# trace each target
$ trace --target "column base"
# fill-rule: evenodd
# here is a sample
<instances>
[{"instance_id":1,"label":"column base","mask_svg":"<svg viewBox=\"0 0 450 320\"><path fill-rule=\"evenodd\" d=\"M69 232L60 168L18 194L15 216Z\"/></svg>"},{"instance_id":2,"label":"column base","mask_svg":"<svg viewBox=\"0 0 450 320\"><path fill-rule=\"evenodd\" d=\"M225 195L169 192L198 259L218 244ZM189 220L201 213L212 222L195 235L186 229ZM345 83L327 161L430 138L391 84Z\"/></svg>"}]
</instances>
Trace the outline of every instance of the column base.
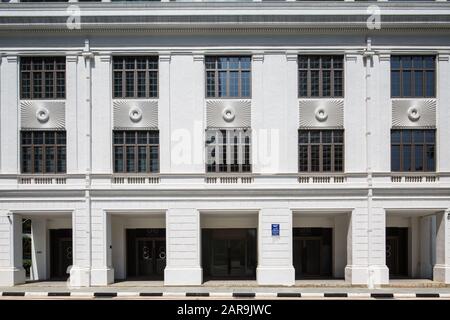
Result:
<instances>
[{"instance_id":1,"label":"column base","mask_svg":"<svg viewBox=\"0 0 450 320\"><path fill-rule=\"evenodd\" d=\"M108 285L114 283L114 270L115 269L106 267L104 268L92 268L91 271L91 285L94 286L103 286Z\"/></svg>"},{"instance_id":2,"label":"column base","mask_svg":"<svg viewBox=\"0 0 450 320\"><path fill-rule=\"evenodd\" d=\"M70 275L69 282L71 287L89 287L90 285L90 269L86 267L81 267L73 266L70 271Z\"/></svg>"},{"instance_id":3,"label":"column base","mask_svg":"<svg viewBox=\"0 0 450 320\"><path fill-rule=\"evenodd\" d=\"M25 271L23 268L19 268L11 267L12 268L5 267L7 268L4 267L0 268L0 286L13 286L17 284L20 284L25 283L26 276L25 275Z\"/></svg>"},{"instance_id":4,"label":"column base","mask_svg":"<svg viewBox=\"0 0 450 320\"><path fill-rule=\"evenodd\" d=\"M367 266L359 266L351 265L345 267L345 281L353 285L361 285L374 286L381 285L389 283L389 269L385 266L381 265Z\"/></svg>"},{"instance_id":5,"label":"column base","mask_svg":"<svg viewBox=\"0 0 450 320\"><path fill-rule=\"evenodd\" d=\"M166 267L164 271L164 285L201 285L203 281L203 272L202 268L198 267L186 268Z\"/></svg>"},{"instance_id":6,"label":"column base","mask_svg":"<svg viewBox=\"0 0 450 320\"><path fill-rule=\"evenodd\" d=\"M291 286L295 284L295 269L292 267L257 267L256 271L257 277L257 281L258 285L278 285Z\"/></svg>"},{"instance_id":7,"label":"column base","mask_svg":"<svg viewBox=\"0 0 450 320\"><path fill-rule=\"evenodd\" d=\"M450 265L446 264L436 264L433 269L433 280L439 282L445 283L446 284L450 284Z\"/></svg>"}]
</instances>

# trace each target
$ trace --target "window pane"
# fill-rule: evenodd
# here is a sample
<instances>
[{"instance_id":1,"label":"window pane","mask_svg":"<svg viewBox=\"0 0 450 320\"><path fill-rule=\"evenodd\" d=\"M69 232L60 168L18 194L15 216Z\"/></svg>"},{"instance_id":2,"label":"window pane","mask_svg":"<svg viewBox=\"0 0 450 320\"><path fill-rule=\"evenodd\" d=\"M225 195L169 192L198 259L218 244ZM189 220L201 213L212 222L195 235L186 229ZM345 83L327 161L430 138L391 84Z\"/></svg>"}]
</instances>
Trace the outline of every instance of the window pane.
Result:
<instances>
[{"instance_id":1,"label":"window pane","mask_svg":"<svg viewBox=\"0 0 450 320\"><path fill-rule=\"evenodd\" d=\"M248 71L244 71L246 72L241 72L241 91L242 89L241 96L244 97L250 97L250 89L251 85L250 78L250 72Z\"/></svg>"},{"instance_id":2,"label":"window pane","mask_svg":"<svg viewBox=\"0 0 450 320\"><path fill-rule=\"evenodd\" d=\"M227 95L226 87L227 83L227 72L225 71L220 71L219 74L219 80L218 87L219 91L218 93L219 97L222 97Z\"/></svg>"},{"instance_id":3,"label":"window pane","mask_svg":"<svg viewBox=\"0 0 450 320\"><path fill-rule=\"evenodd\" d=\"M136 132L134 131L126 131L126 144L135 144L136 142Z\"/></svg>"},{"instance_id":4,"label":"window pane","mask_svg":"<svg viewBox=\"0 0 450 320\"><path fill-rule=\"evenodd\" d=\"M117 131L115 132L114 133L114 138L113 143L116 144L123 144L124 142L124 138L123 131Z\"/></svg>"},{"instance_id":5,"label":"window pane","mask_svg":"<svg viewBox=\"0 0 450 320\"><path fill-rule=\"evenodd\" d=\"M311 131L310 132L310 142L313 143L320 143L320 131L318 130L313 130Z\"/></svg>"},{"instance_id":6,"label":"window pane","mask_svg":"<svg viewBox=\"0 0 450 320\"><path fill-rule=\"evenodd\" d=\"M394 145L395 146L391 146L391 171L396 172L396 171L400 171L400 146Z\"/></svg>"},{"instance_id":7,"label":"window pane","mask_svg":"<svg viewBox=\"0 0 450 320\"><path fill-rule=\"evenodd\" d=\"M413 130L413 142L416 143L423 143L424 141L424 131L420 130Z\"/></svg>"},{"instance_id":8,"label":"window pane","mask_svg":"<svg viewBox=\"0 0 450 320\"><path fill-rule=\"evenodd\" d=\"M319 96L319 71L311 71L311 96L315 97Z\"/></svg>"},{"instance_id":9,"label":"window pane","mask_svg":"<svg viewBox=\"0 0 450 320\"><path fill-rule=\"evenodd\" d=\"M114 97L121 97L123 93L122 92L122 72L115 71L113 74L114 74Z\"/></svg>"},{"instance_id":10,"label":"window pane","mask_svg":"<svg viewBox=\"0 0 450 320\"><path fill-rule=\"evenodd\" d=\"M403 96L408 97L409 97L412 95L411 88L412 83L411 78L412 74L411 71L403 71L402 79L403 81L402 89L403 91Z\"/></svg>"},{"instance_id":11,"label":"window pane","mask_svg":"<svg viewBox=\"0 0 450 320\"><path fill-rule=\"evenodd\" d=\"M42 147L35 147L34 150L34 172L37 173L42 173L43 169L43 152Z\"/></svg>"},{"instance_id":12,"label":"window pane","mask_svg":"<svg viewBox=\"0 0 450 320\"><path fill-rule=\"evenodd\" d=\"M146 172L147 170L147 158L146 160L147 154L147 147L145 146L139 146L138 149L138 167L137 171L140 172Z\"/></svg>"},{"instance_id":13,"label":"window pane","mask_svg":"<svg viewBox=\"0 0 450 320\"><path fill-rule=\"evenodd\" d=\"M308 143L308 135L309 131L301 130L303 131L299 131L299 143L306 143L304 144Z\"/></svg>"},{"instance_id":14,"label":"window pane","mask_svg":"<svg viewBox=\"0 0 450 320\"><path fill-rule=\"evenodd\" d=\"M435 95L435 72L433 71L427 71L425 74L425 96L428 97L434 97Z\"/></svg>"},{"instance_id":15,"label":"window pane","mask_svg":"<svg viewBox=\"0 0 450 320\"><path fill-rule=\"evenodd\" d=\"M311 148L311 171L316 172L320 171L320 146L318 145L313 145L309 148Z\"/></svg>"},{"instance_id":16,"label":"window pane","mask_svg":"<svg viewBox=\"0 0 450 320\"><path fill-rule=\"evenodd\" d=\"M114 172L123 172L123 147L114 147Z\"/></svg>"},{"instance_id":17,"label":"window pane","mask_svg":"<svg viewBox=\"0 0 450 320\"><path fill-rule=\"evenodd\" d=\"M400 67L400 57L398 56L392 56L391 59L391 69L399 69Z\"/></svg>"},{"instance_id":18,"label":"window pane","mask_svg":"<svg viewBox=\"0 0 450 320\"><path fill-rule=\"evenodd\" d=\"M299 171L302 172L307 172L308 170L308 146L304 145L303 146L299 146Z\"/></svg>"},{"instance_id":19,"label":"window pane","mask_svg":"<svg viewBox=\"0 0 450 320\"><path fill-rule=\"evenodd\" d=\"M322 74L322 87L323 93L322 91L322 96L327 97L331 96L331 72L329 71L323 71Z\"/></svg>"},{"instance_id":20,"label":"window pane","mask_svg":"<svg viewBox=\"0 0 450 320\"><path fill-rule=\"evenodd\" d=\"M411 144L412 132L412 130L402 130L402 140L403 144Z\"/></svg>"},{"instance_id":21,"label":"window pane","mask_svg":"<svg viewBox=\"0 0 450 320\"><path fill-rule=\"evenodd\" d=\"M426 160L427 162L427 171L435 171L435 147L431 145L428 145L427 148Z\"/></svg>"},{"instance_id":22,"label":"window pane","mask_svg":"<svg viewBox=\"0 0 450 320\"><path fill-rule=\"evenodd\" d=\"M58 147L57 150L57 159L58 157L57 164L57 173L62 173L66 172L66 147L64 146L62 147Z\"/></svg>"},{"instance_id":23,"label":"window pane","mask_svg":"<svg viewBox=\"0 0 450 320\"><path fill-rule=\"evenodd\" d=\"M138 138L137 143L140 144L147 144L147 136L148 132L146 131L138 131L137 134L137 140Z\"/></svg>"},{"instance_id":24,"label":"window pane","mask_svg":"<svg viewBox=\"0 0 450 320\"><path fill-rule=\"evenodd\" d=\"M392 130L391 133L391 143L400 143L401 131L399 130Z\"/></svg>"},{"instance_id":25,"label":"window pane","mask_svg":"<svg viewBox=\"0 0 450 320\"><path fill-rule=\"evenodd\" d=\"M391 93L392 97L398 97L401 95L400 90L400 71L392 71L391 74Z\"/></svg>"},{"instance_id":26,"label":"window pane","mask_svg":"<svg viewBox=\"0 0 450 320\"><path fill-rule=\"evenodd\" d=\"M423 145L415 145L414 148L415 152L414 150L415 170L416 171L423 171Z\"/></svg>"},{"instance_id":27,"label":"window pane","mask_svg":"<svg viewBox=\"0 0 450 320\"><path fill-rule=\"evenodd\" d=\"M334 171L338 172L342 172L343 170L343 161L344 157L343 152L343 146L341 145L335 145L334 149L334 153L335 163Z\"/></svg>"},{"instance_id":28,"label":"window pane","mask_svg":"<svg viewBox=\"0 0 450 320\"><path fill-rule=\"evenodd\" d=\"M213 71L208 71L207 74L207 80L206 78L207 86L207 97L214 97L216 93L215 90L215 84L216 86L215 77L215 72Z\"/></svg>"},{"instance_id":29,"label":"window pane","mask_svg":"<svg viewBox=\"0 0 450 320\"><path fill-rule=\"evenodd\" d=\"M334 96L337 97L342 97L343 95L343 72L341 71L334 71Z\"/></svg>"},{"instance_id":30,"label":"window pane","mask_svg":"<svg viewBox=\"0 0 450 320\"><path fill-rule=\"evenodd\" d=\"M431 143L434 144L435 142L435 131L433 130L427 130L425 131L426 141L427 143Z\"/></svg>"},{"instance_id":31,"label":"window pane","mask_svg":"<svg viewBox=\"0 0 450 320\"><path fill-rule=\"evenodd\" d=\"M299 82L299 96L302 97L306 97L308 93L307 92L307 71L302 70L300 71L299 72L299 76L298 80Z\"/></svg>"},{"instance_id":32,"label":"window pane","mask_svg":"<svg viewBox=\"0 0 450 320\"><path fill-rule=\"evenodd\" d=\"M232 97L237 97L239 92L238 91L238 73L237 71L233 71L229 73L230 78L229 79L229 96Z\"/></svg>"},{"instance_id":33,"label":"window pane","mask_svg":"<svg viewBox=\"0 0 450 320\"><path fill-rule=\"evenodd\" d=\"M421 71L417 71L415 72L414 73L414 96L419 97L423 96L423 72Z\"/></svg>"},{"instance_id":34,"label":"window pane","mask_svg":"<svg viewBox=\"0 0 450 320\"><path fill-rule=\"evenodd\" d=\"M45 150L45 172L52 173L50 172L55 172L55 151L54 147L46 147Z\"/></svg>"},{"instance_id":35,"label":"window pane","mask_svg":"<svg viewBox=\"0 0 450 320\"><path fill-rule=\"evenodd\" d=\"M132 71L127 71L126 74L126 97L133 97L134 95L134 72Z\"/></svg>"},{"instance_id":36,"label":"window pane","mask_svg":"<svg viewBox=\"0 0 450 320\"><path fill-rule=\"evenodd\" d=\"M330 130L326 130L322 131L322 143L332 143L332 131Z\"/></svg>"},{"instance_id":37,"label":"window pane","mask_svg":"<svg viewBox=\"0 0 450 320\"><path fill-rule=\"evenodd\" d=\"M411 167L411 146L409 145L404 145L403 148L403 155L402 153L403 159L403 171L411 171L412 168Z\"/></svg>"},{"instance_id":38,"label":"window pane","mask_svg":"<svg viewBox=\"0 0 450 320\"><path fill-rule=\"evenodd\" d=\"M308 57L306 56L299 56L298 59L298 67L303 69L307 69L308 67Z\"/></svg>"},{"instance_id":39,"label":"window pane","mask_svg":"<svg viewBox=\"0 0 450 320\"><path fill-rule=\"evenodd\" d=\"M30 147L22 147L22 166L21 164L22 169L22 173L31 173L32 171L32 148Z\"/></svg>"},{"instance_id":40,"label":"window pane","mask_svg":"<svg viewBox=\"0 0 450 320\"><path fill-rule=\"evenodd\" d=\"M324 145L323 148L322 152L323 162L323 171L331 171L331 145Z\"/></svg>"},{"instance_id":41,"label":"window pane","mask_svg":"<svg viewBox=\"0 0 450 320\"><path fill-rule=\"evenodd\" d=\"M133 146L127 146L126 149L126 171L129 172L134 172L135 170L135 147Z\"/></svg>"},{"instance_id":42,"label":"window pane","mask_svg":"<svg viewBox=\"0 0 450 320\"><path fill-rule=\"evenodd\" d=\"M412 68L412 57L408 56L403 56L402 58L401 56L401 60L402 68L404 69L408 69Z\"/></svg>"}]
</instances>

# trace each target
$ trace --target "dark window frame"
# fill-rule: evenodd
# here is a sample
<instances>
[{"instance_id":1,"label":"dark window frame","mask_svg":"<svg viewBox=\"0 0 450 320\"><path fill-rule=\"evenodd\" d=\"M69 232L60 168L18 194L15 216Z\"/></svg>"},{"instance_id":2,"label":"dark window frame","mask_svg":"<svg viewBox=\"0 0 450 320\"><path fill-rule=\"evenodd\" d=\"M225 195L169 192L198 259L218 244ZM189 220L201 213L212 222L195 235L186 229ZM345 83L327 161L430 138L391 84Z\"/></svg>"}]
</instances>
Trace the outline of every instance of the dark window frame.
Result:
<instances>
[{"instance_id":1,"label":"dark window frame","mask_svg":"<svg viewBox=\"0 0 450 320\"><path fill-rule=\"evenodd\" d=\"M20 95L21 99L30 100L52 100L65 99L66 97L67 80L66 73L66 56L38 57L24 57L26 56L20 58ZM53 83L50 96L46 96L46 83L48 74L52 75L50 78ZM62 87L59 86L59 74L63 74L63 83L62 90L58 89ZM46 69L46 67L49 62L53 62L53 69L51 70ZM37 74L40 78L40 85L35 85L35 80L38 80ZM28 86L25 85L26 81L30 82ZM62 64L63 68L59 68Z\"/></svg>"},{"instance_id":2,"label":"dark window frame","mask_svg":"<svg viewBox=\"0 0 450 320\"><path fill-rule=\"evenodd\" d=\"M344 55L299 55L297 59L298 63L297 78L298 84L297 88L298 94L298 98L343 98L345 94L345 70ZM312 95L312 72L319 72L318 85L318 95ZM330 93L325 95L324 92L324 72L330 71ZM335 75L336 72L340 72L342 76L340 77L341 89L340 94L336 92ZM303 94L301 74L306 72L306 94ZM331 58L330 68L323 68L323 62L325 58ZM311 60L314 58L319 59L319 67L312 67ZM301 67L301 58L306 58L307 62L307 67ZM335 60L339 59L341 66L341 68L335 67Z\"/></svg>"},{"instance_id":3,"label":"dark window frame","mask_svg":"<svg viewBox=\"0 0 450 320\"><path fill-rule=\"evenodd\" d=\"M434 55L392 55L390 60L391 62L390 70L391 92L391 98L436 98L437 79L436 56ZM433 95L426 95L427 81L427 72L429 72L432 71L434 75L433 78ZM405 72L411 72L410 84L409 88L412 95L405 95L403 85ZM417 95L415 91L416 88L415 83L416 79L414 75L418 72L422 72L422 94ZM399 95L394 95L393 84L393 76L394 72L399 72ZM433 58L434 63L432 68L425 67L424 58ZM414 67L414 58L418 57L422 57L422 67L418 68ZM401 58L411 58L411 67L409 68L403 67L405 61ZM399 67L395 68L391 65L394 58L399 58Z\"/></svg>"},{"instance_id":4,"label":"dark window frame","mask_svg":"<svg viewBox=\"0 0 450 320\"><path fill-rule=\"evenodd\" d=\"M400 172L436 172L436 157L437 153L436 142L436 129L400 129L396 128L391 130L391 140L390 144L391 148L391 172L397 173ZM422 146L422 170L416 170L416 146ZM393 153L394 147L399 147L399 169L394 171L393 164ZM404 162L405 154L405 146L409 146L410 150L410 160L409 165L411 169L409 170L405 170ZM429 169L428 167L427 154L428 145L433 147L433 168ZM411 139L409 143L404 142L404 133L409 130ZM422 142L416 142L415 137L415 132L422 132ZM400 132L399 142L393 142L393 132ZM434 142L428 142L427 140L427 132L433 132Z\"/></svg>"},{"instance_id":5,"label":"dark window frame","mask_svg":"<svg viewBox=\"0 0 450 320\"><path fill-rule=\"evenodd\" d=\"M205 57L205 94L206 98L211 99L230 99L243 98L247 99L252 97L252 57L249 55L245 55L215 56L211 55ZM238 68L229 68L229 62L227 59L227 68L223 69L219 68L219 58L224 58L228 59L233 58L239 58L237 59L248 58L249 60L249 68L242 68L242 63L240 59L238 63L239 64ZM231 72L238 72L238 94L235 96L230 95L230 84ZM219 76L221 72L226 72L226 83L225 87L226 92L223 96L219 94ZM243 72L248 72L249 75L248 80L249 87L248 90L248 95L243 95L243 85L242 76ZM209 77L208 76L209 72L214 74L214 92L210 92L208 84ZM208 64L214 62L214 68L209 68Z\"/></svg>"},{"instance_id":6,"label":"dark window frame","mask_svg":"<svg viewBox=\"0 0 450 320\"><path fill-rule=\"evenodd\" d=\"M160 143L159 130L149 130L113 130L112 144L112 148L113 170L114 174L156 174L160 172ZM139 155L138 148L141 147L146 147L146 171L139 171ZM134 147L134 170L129 170L127 164L128 157L127 156L127 147ZM118 171L116 165L116 148L122 148L122 171ZM151 153L152 147L157 147L157 169L153 171L151 160L156 160L151 158ZM127 143L127 133L131 133L134 133L135 143ZM139 143L139 133L143 132L146 132L146 143ZM121 133L122 135L123 143L116 143L116 135ZM156 137L151 134L156 134L158 143L150 143L150 140Z\"/></svg>"},{"instance_id":7,"label":"dark window frame","mask_svg":"<svg viewBox=\"0 0 450 320\"><path fill-rule=\"evenodd\" d=\"M67 170L67 136L65 130L20 130L20 158L21 174L65 174ZM48 171L46 166L47 160L47 149L54 148L54 154L53 165L54 170ZM30 171L26 170L25 163L25 148L31 148ZM40 169L36 170L36 158L35 156L37 148L42 148L41 154L42 154ZM62 161L64 170L58 170L59 150L64 150L64 158ZM55 143L46 143L46 139L47 135L52 135ZM37 134L42 135L42 144L35 143L35 141ZM31 143L24 143L25 135L30 135ZM64 143L59 143L60 135L64 138Z\"/></svg>"},{"instance_id":8,"label":"dark window frame","mask_svg":"<svg viewBox=\"0 0 450 320\"><path fill-rule=\"evenodd\" d=\"M251 147L252 143L251 134L251 130L246 128L240 129L206 129L206 141L205 145L206 151L206 163L205 170L207 174L233 174L252 173L252 160ZM235 138L237 135L237 142L231 140ZM228 163L228 158L234 156Z\"/></svg>"},{"instance_id":9,"label":"dark window frame","mask_svg":"<svg viewBox=\"0 0 450 320\"><path fill-rule=\"evenodd\" d=\"M157 99L159 96L159 56L114 56L112 60L112 95L113 99ZM139 95L138 85L139 81L138 73L145 72L145 95ZM133 75L133 95L127 95L127 73L130 73L131 71ZM146 59L145 68L138 68L138 59ZM121 83L120 87L121 87L120 91L116 90L116 80L120 80ZM127 65L131 60L134 60L133 64L134 64L133 68L128 68ZM122 68L117 67L120 61L121 60ZM150 79L156 79L156 83L152 83ZM152 85L156 86L156 90L152 90ZM116 78L116 74L120 74L120 78ZM156 63L156 68L150 67Z\"/></svg>"},{"instance_id":10,"label":"dark window frame","mask_svg":"<svg viewBox=\"0 0 450 320\"><path fill-rule=\"evenodd\" d=\"M344 129L298 129L298 169L299 173L344 173L345 169L345 133ZM330 156L330 170L324 170L324 146L330 146L331 151ZM313 170L313 163L312 150L314 146L319 146L319 156L318 160L319 166L319 170ZM302 164L302 155L301 151L302 147L307 147L306 170L304 170L304 164ZM323 142L324 132L331 132L330 136L331 142ZM311 134L314 132L319 134L319 142L312 142ZM341 146L341 159L336 159L336 147ZM301 142L301 133L307 133L307 142ZM336 133L340 133L341 138L341 142L335 142ZM340 162L340 169L336 169Z\"/></svg>"}]
</instances>

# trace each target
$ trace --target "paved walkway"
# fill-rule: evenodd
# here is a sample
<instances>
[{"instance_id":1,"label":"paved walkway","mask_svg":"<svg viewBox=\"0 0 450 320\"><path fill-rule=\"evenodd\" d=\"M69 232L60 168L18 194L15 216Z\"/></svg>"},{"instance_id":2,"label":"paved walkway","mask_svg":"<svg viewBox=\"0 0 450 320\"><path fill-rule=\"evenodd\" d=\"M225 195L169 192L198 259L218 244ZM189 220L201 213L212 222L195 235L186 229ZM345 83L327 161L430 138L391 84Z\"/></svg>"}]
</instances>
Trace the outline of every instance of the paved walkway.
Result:
<instances>
[{"instance_id":1,"label":"paved walkway","mask_svg":"<svg viewBox=\"0 0 450 320\"><path fill-rule=\"evenodd\" d=\"M11 287L0 287L0 299L6 299L15 297L30 298L55 298L60 297L83 298L179 298L259 298L264 299L277 298L364 298L439 298L450 299L450 285L445 285L428 280L401 280L391 281L390 285L371 289L361 286L350 286L342 280L335 280L321 281L297 281L295 285L290 287L268 286L258 286L255 281L208 281L200 286L164 286L162 281L128 281L118 282L108 286L75 288L70 287L67 282L48 281L40 282L31 282Z\"/></svg>"}]
</instances>

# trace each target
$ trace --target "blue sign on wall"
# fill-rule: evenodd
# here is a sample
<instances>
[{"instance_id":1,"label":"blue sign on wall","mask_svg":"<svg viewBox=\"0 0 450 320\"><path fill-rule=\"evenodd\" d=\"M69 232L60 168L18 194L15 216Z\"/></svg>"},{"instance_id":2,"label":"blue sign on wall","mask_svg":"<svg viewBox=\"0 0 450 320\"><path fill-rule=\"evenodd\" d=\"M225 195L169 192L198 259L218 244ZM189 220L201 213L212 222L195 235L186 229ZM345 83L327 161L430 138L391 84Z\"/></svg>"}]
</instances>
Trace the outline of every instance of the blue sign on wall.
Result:
<instances>
[{"instance_id":1,"label":"blue sign on wall","mask_svg":"<svg viewBox=\"0 0 450 320\"><path fill-rule=\"evenodd\" d=\"M280 225L278 224L272 224L272 229L271 227L272 232L272 236L279 236L280 234Z\"/></svg>"}]
</instances>

